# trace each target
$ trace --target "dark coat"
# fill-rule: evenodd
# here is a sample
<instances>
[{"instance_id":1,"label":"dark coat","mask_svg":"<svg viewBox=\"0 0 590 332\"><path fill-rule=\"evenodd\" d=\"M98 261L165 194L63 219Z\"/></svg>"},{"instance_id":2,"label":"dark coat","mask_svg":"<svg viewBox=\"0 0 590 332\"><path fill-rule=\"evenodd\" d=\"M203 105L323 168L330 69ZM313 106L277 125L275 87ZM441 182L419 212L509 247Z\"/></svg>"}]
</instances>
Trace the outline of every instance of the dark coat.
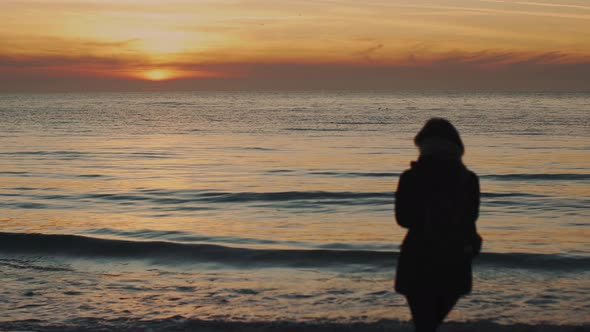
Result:
<instances>
[{"instance_id":1,"label":"dark coat","mask_svg":"<svg viewBox=\"0 0 590 332\"><path fill-rule=\"evenodd\" d=\"M395 286L397 292L407 295L418 291L439 294L461 295L469 293L472 287L472 259L481 250L481 238L477 233L475 224L479 212L480 194L478 177L466 168L459 159L442 159L431 157L421 157L418 161L412 163L412 167L401 175L396 193L395 215L398 224L409 230L402 244L398 261Z\"/></svg>"}]
</instances>

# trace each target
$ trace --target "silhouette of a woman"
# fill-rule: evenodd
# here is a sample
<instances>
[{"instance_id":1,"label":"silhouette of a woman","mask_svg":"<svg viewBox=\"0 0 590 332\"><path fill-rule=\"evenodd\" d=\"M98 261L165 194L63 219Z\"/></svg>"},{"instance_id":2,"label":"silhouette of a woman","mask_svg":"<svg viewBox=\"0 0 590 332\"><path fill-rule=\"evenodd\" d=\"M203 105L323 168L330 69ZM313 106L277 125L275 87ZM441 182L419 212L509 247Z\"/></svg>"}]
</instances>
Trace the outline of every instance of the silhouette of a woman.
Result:
<instances>
[{"instance_id":1,"label":"silhouette of a woman","mask_svg":"<svg viewBox=\"0 0 590 332\"><path fill-rule=\"evenodd\" d=\"M396 291L406 296L411 312L416 332L431 332L437 329L462 295L468 294L472 287L472 259L480 252L482 239L477 233L475 224L479 212L480 194L478 177L464 166L461 158L464 153L464 146L458 132L450 122L441 118L431 118L413 140L421 153L418 160L411 163L411 168L401 175L396 193L395 215L398 224L409 230L402 244L397 266L395 286Z\"/></svg>"}]
</instances>

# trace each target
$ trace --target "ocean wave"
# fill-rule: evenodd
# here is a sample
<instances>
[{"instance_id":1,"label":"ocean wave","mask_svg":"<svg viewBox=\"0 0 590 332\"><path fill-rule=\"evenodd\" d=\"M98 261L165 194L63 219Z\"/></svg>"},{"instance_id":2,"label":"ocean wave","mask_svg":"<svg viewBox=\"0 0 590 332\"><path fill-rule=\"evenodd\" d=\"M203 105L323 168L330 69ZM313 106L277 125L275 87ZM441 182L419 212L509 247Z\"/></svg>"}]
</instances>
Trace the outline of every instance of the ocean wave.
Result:
<instances>
[{"instance_id":1,"label":"ocean wave","mask_svg":"<svg viewBox=\"0 0 590 332\"><path fill-rule=\"evenodd\" d=\"M68 195L64 194L56 195L44 195L8 193L0 193L0 196L7 196L11 197L20 196L38 199L46 199L50 200L59 199L89 199L113 201L152 201L163 204L179 204L193 202L222 203L256 202L267 201L289 201L310 200L314 201L333 200L344 200L343 204L347 204L351 200L362 200L358 203L370 203L392 204L395 197L395 191L375 192L331 191L288 191L266 192L235 192L208 190L171 190L155 188L139 189L133 192L123 193L95 192ZM551 197L547 195L519 192L482 192L481 198L546 198ZM8 189L19 191L33 191L39 188L27 187L16 187ZM388 176L376 172L374 176Z\"/></svg>"},{"instance_id":2,"label":"ocean wave","mask_svg":"<svg viewBox=\"0 0 590 332\"><path fill-rule=\"evenodd\" d=\"M8 233L0 232L0 252L11 254L55 255L62 256L149 260L156 263L210 263L233 266L248 267L340 267L352 265L361 265L392 268L399 253L392 251L368 250L302 249L263 249L245 248L206 244L194 244L160 241L133 241L97 238L75 235L24 233ZM486 266L548 270L590 270L590 257L569 256L527 253L483 253L476 260L476 264Z\"/></svg>"},{"instance_id":3,"label":"ocean wave","mask_svg":"<svg viewBox=\"0 0 590 332\"><path fill-rule=\"evenodd\" d=\"M515 173L513 174L488 174L480 175L480 179L486 179L502 181L563 181L586 180L590 180L590 174L576 173ZM358 172L336 171L311 171L305 174L312 175L319 175L341 177L398 177L402 174L398 172Z\"/></svg>"},{"instance_id":4,"label":"ocean wave","mask_svg":"<svg viewBox=\"0 0 590 332\"><path fill-rule=\"evenodd\" d=\"M308 250L286 249L259 249L243 248L206 244L192 244L158 241L133 241L96 238L74 235L55 235L32 233L0 233L0 252L11 253L43 255L59 255L81 257L125 258L154 260L160 262L164 260L202 263L217 263L225 265L239 266L274 267L278 266L301 267L319 267L327 265L352 264L385 265L391 265L396 254L389 252L370 251L356 250L330 250L326 249Z\"/></svg>"},{"instance_id":5,"label":"ocean wave","mask_svg":"<svg viewBox=\"0 0 590 332\"><path fill-rule=\"evenodd\" d=\"M393 172L347 172L325 171L312 171L307 174L314 175L323 175L327 176L346 177L398 177L402 174Z\"/></svg>"},{"instance_id":6,"label":"ocean wave","mask_svg":"<svg viewBox=\"0 0 590 332\"><path fill-rule=\"evenodd\" d=\"M0 171L0 176L12 177L31 178L35 177L36 178L68 179L70 178L77 179L95 179L99 178L105 180L113 179L112 177L100 174L75 174L53 173L35 173L31 172L9 171Z\"/></svg>"},{"instance_id":7,"label":"ocean wave","mask_svg":"<svg viewBox=\"0 0 590 332\"><path fill-rule=\"evenodd\" d=\"M78 156L87 155L90 153L75 151L57 150L59 151L24 151L8 152L4 152L0 153L0 155L7 155L11 156L22 155L52 155L73 156Z\"/></svg>"},{"instance_id":8,"label":"ocean wave","mask_svg":"<svg viewBox=\"0 0 590 332\"><path fill-rule=\"evenodd\" d=\"M169 332L192 331L242 332L308 331L310 332L363 331L369 332L378 331L402 332L411 330L411 323L395 320L381 320L374 322L353 321L349 322L341 322L317 319L313 321L241 321L229 318L225 320L202 320L178 315L161 319L129 318L109 319L89 317L74 319L61 323L33 320L11 321L0 322L0 329L7 331L11 330L47 332L78 332L101 331L107 332L114 331L124 332L139 331L165 331ZM447 322L442 325L441 330L446 331L511 332L539 331L550 332L575 332L588 331L590 325L518 324L505 325L485 320L481 321L459 322Z\"/></svg>"},{"instance_id":9,"label":"ocean wave","mask_svg":"<svg viewBox=\"0 0 590 332\"><path fill-rule=\"evenodd\" d=\"M154 102L156 101L149 101L151 102L146 102L142 103L143 105L154 106L173 106L171 107L178 106L193 106L196 104L192 103L185 102L169 101L160 101Z\"/></svg>"},{"instance_id":10,"label":"ocean wave","mask_svg":"<svg viewBox=\"0 0 590 332\"><path fill-rule=\"evenodd\" d=\"M93 236L128 239L168 241L182 243L195 243L226 244L232 246L250 246L283 247L313 249L354 250L365 250L390 251L398 248L398 246L393 244L368 243L364 242L360 243L345 243L341 242L325 243L310 242L306 241L283 240L262 238L235 236L215 236L201 235L189 232L174 230L154 230L150 229L122 230L110 228L85 229L84 234Z\"/></svg>"},{"instance_id":11,"label":"ocean wave","mask_svg":"<svg viewBox=\"0 0 590 332\"><path fill-rule=\"evenodd\" d=\"M517 173L513 174L493 174L481 175L480 178L485 179L499 180L506 181L514 181L512 180L521 181L562 181L585 180L590 180L590 174L574 173L540 173L536 174L522 173Z\"/></svg>"},{"instance_id":12,"label":"ocean wave","mask_svg":"<svg viewBox=\"0 0 590 332\"><path fill-rule=\"evenodd\" d=\"M341 132L350 131L350 129L336 128L303 128L291 127L289 128L285 128L282 130L289 131L304 131L323 132Z\"/></svg>"},{"instance_id":13,"label":"ocean wave","mask_svg":"<svg viewBox=\"0 0 590 332\"><path fill-rule=\"evenodd\" d=\"M319 200L358 199L392 199L394 196L393 192L338 192L316 191L289 191L285 192L239 192L235 193L217 192L209 192L199 193L201 200L217 202L239 202L262 201L279 201L302 200Z\"/></svg>"},{"instance_id":14,"label":"ocean wave","mask_svg":"<svg viewBox=\"0 0 590 332\"><path fill-rule=\"evenodd\" d=\"M17 151L15 152L0 152L0 156L1 155L9 157L24 158L39 159L43 160L50 159L70 161L87 158L93 154L87 152L73 151Z\"/></svg>"},{"instance_id":15,"label":"ocean wave","mask_svg":"<svg viewBox=\"0 0 590 332\"><path fill-rule=\"evenodd\" d=\"M67 267L57 266L53 266L49 264L40 264L32 260L27 260L21 259L17 260L0 258L0 266L7 266L14 269L27 270L47 271L70 272L73 270Z\"/></svg>"},{"instance_id":16,"label":"ocean wave","mask_svg":"<svg viewBox=\"0 0 590 332\"><path fill-rule=\"evenodd\" d=\"M365 204L370 205L393 204L394 192L341 192L319 191L296 191L274 192L234 192L199 190L140 189L136 191L127 193L110 193L106 192L73 194L54 194L50 195L34 193L29 193L36 188L28 188L24 190L20 188L10 188L17 191L27 191L27 193L0 193L0 196L9 197L19 197L38 200L71 200L75 201L86 200L120 202L130 202L147 201L160 205L206 203L236 203L306 201L317 205L326 204L333 204L352 205Z\"/></svg>"},{"instance_id":17,"label":"ocean wave","mask_svg":"<svg viewBox=\"0 0 590 332\"><path fill-rule=\"evenodd\" d=\"M369 207L375 211L392 209L395 201L395 191L370 192L352 191L288 191L264 192L246 191L242 192L194 189L174 190L159 188L139 188L126 192L67 192L60 190L50 193L45 188L23 187L12 187L0 193L0 208L17 209L79 209L81 201L87 206L95 206L108 205L110 209L123 209L127 212L132 211L144 211L196 213L225 209L229 205L241 205L255 208L290 209L315 211L321 209L333 210L338 207ZM541 194L521 192L481 192L482 210L498 208L507 209L506 213L522 213L523 210L574 215L583 215L590 201L582 197L573 199Z\"/></svg>"},{"instance_id":18,"label":"ocean wave","mask_svg":"<svg viewBox=\"0 0 590 332\"><path fill-rule=\"evenodd\" d=\"M501 181L578 181L590 180L590 174L578 173L512 173L510 174L485 174L478 176L482 179ZM368 172L346 171L309 171L304 174L307 175L315 175L341 177L398 177L402 174L399 172ZM290 172L294 172L291 169Z\"/></svg>"},{"instance_id":19,"label":"ocean wave","mask_svg":"<svg viewBox=\"0 0 590 332\"><path fill-rule=\"evenodd\" d=\"M108 228L99 228L95 229L88 229L83 233L92 236L103 236L114 238L167 241L182 243L203 243L236 245L259 246L277 246L303 247L308 248L313 247L314 243L299 241L291 241L256 238L249 237L229 236L210 236L175 230L155 230L149 229L127 230L123 230ZM340 244L336 243L331 245L330 249L338 248L339 249L362 249L349 244Z\"/></svg>"}]
</instances>

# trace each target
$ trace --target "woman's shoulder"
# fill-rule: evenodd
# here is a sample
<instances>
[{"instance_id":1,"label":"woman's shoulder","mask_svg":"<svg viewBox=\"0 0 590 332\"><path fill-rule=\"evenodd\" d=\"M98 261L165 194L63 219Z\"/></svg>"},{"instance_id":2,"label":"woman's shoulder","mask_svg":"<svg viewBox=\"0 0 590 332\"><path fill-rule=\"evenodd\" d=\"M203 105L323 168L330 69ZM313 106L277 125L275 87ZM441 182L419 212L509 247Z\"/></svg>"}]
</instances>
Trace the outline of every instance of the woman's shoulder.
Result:
<instances>
[{"instance_id":1,"label":"woman's shoulder","mask_svg":"<svg viewBox=\"0 0 590 332\"><path fill-rule=\"evenodd\" d=\"M475 190L479 191L480 184L479 183L479 178L477 174L473 171L465 167L465 174L464 178L466 179L466 183L469 187L474 188L478 188Z\"/></svg>"},{"instance_id":2,"label":"woman's shoulder","mask_svg":"<svg viewBox=\"0 0 590 332\"><path fill-rule=\"evenodd\" d=\"M479 180L479 178L477 174L476 173L465 166L465 168L464 168L466 173L471 179L475 180Z\"/></svg>"},{"instance_id":3,"label":"woman's shoulder","mask_svg":"<svg viewBox=\"0 0 590 332\"><path fill-rule=\"evenodd\" d=\"M456 180L460 178L466 179L470 182L478 182L479 178L477 174L461 162L463 161L455 161L433 162L429 160L419 160L417 161L412 161L409 168L403 171L400 177L405 179L420 178L426 177L427 178L438 178L443 177L452 180L452 179Z\"/></svg>"},{"instance_id":4,"label":"woman's shoulder","mask_svg":"<svg viewBox=\"0 0 590 332\"><path fill-rule=\"evenodd\" d=\"M417 161L413 161L411 162L410 163L410 167L402 172L400 175L400 177L408 178L413 177L416 172L416 168L418 168L418 163Z\"/></svg>"}]
</instances>

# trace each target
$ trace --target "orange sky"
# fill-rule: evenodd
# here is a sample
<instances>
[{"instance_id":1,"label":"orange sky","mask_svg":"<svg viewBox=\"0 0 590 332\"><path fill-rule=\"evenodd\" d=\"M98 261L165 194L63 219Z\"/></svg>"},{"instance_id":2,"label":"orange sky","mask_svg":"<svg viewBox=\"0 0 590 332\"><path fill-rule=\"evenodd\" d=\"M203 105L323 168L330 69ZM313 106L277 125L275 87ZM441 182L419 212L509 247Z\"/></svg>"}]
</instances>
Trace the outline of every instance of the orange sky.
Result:
<instances>
[{"instance_id":1,"label":"orange sky","mask_svg":"<svg viewBox=\"0 0 590 332\"><path fill-rule=\"evenodd\" d=\"M479 0L365 0L361 2L349 0L160 0L1 0L0 8L0 91L136 90L153 89L344 89L452 89L587 90L590 73L590 3L586 0L523 1Z\"/></svg>"}]
</instances>

